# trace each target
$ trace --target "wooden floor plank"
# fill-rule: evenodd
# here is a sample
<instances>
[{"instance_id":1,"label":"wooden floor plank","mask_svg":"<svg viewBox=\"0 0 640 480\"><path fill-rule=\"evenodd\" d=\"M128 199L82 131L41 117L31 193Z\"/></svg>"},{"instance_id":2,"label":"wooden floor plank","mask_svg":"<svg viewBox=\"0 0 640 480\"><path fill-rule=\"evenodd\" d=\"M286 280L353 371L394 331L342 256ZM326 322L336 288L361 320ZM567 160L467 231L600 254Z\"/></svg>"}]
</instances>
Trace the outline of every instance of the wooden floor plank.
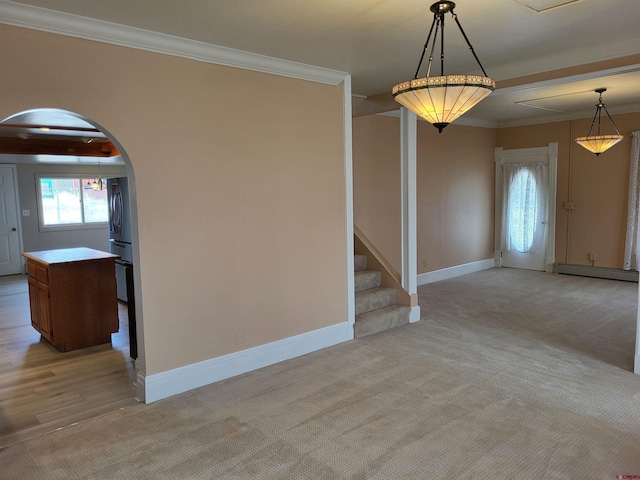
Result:
<instances>
[{"instance_id":1,"label":"wooden floor plank","mask_svg":"<svg viewBox=\"0 0 640 480\"><path fill-rule=\"evenodd\" d=\"M32 328L30 317L27 276L0 277L0 447L38 435L130 405L135 404L135 374L133 361L129 356L128 323L126 304L119 304L119 332L112 336L112 343L64 353L58 352Z\"/></svg>"}]
</instances>

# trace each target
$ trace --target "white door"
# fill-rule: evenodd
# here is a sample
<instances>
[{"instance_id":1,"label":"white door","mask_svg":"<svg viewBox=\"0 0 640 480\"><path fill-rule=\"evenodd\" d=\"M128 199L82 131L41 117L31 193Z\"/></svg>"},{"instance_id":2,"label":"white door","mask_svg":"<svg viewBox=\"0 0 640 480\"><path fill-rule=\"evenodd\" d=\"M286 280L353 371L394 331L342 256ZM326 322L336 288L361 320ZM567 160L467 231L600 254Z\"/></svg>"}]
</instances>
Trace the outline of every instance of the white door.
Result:
<instances>
[{"instance_id":1,"label":"white door","mask_svg":"<svg viewBox=\"0 0 640 480\"><path fill-rule=\"evenodd\" d=\"M0 166L0 276L5 275L18 274L22 272L22 267L19 236L19 232L16 192L14 177L15 166Z\"/></svg>"},{"instance_id":2,"label":"white door","mask_svg":"<svg viewBox=\"0 0 640 480\"><path fill-rule=\"evenodd\" d=\"M496 149L496 224L499 224L499 248L500 266L545 271L551 271L555 258L555 191L557 155L557 144L551 144L550 147L508 150Z\"/></svg>"}]
</instances>

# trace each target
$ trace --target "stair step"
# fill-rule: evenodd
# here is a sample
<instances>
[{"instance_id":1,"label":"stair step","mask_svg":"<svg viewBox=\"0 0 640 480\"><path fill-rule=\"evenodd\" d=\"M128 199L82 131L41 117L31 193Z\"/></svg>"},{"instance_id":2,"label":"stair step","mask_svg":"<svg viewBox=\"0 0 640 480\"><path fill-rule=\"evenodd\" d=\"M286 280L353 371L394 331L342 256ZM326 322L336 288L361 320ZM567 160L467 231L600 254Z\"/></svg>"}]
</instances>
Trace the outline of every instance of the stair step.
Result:
<instances>
[{"instance_id":1,"label":"stair step","mask_svg":"<svg viewBox=\"0 0 640 480\"><path fill-rule=\"evenodd\" d=\"M356 271L354 276L355 291L357 292L368 289L380 287L381 278L381 274L379 271L367 270Z\"/></svg>"},{"instance_id":2,"label":"stair step","mask_svg":"<svg viewBox=\"0 0 640 480\"><path fill-rule=\"evenodd\" d=\"M396 300L396 291L394 288L378 287L356 292L355 297L355 313L356 315L378 309L395 304Z\"/></svg>"},{"instance_id":3,"label":"stair step","mask_svg":"<svg viewBox=\"0 0 640 480\"><path fill-rule=\"evenodd\" d=\"M354 271L358 272L366 269L367 258L366 255L355 254L354 257Z\"/></svg>"},{"instance_id":4,"label":"stair step","mask_svg":"<svg viewBox=\"0 0 640 480\"><path fill-rule=\"evenodd\" d=\"M354 326L354 334L355 338L376 333L395 327L409 323L410 313L410 307L401 305L391 305L386 307L356 315Z\"/></svg>"}]
</instances>

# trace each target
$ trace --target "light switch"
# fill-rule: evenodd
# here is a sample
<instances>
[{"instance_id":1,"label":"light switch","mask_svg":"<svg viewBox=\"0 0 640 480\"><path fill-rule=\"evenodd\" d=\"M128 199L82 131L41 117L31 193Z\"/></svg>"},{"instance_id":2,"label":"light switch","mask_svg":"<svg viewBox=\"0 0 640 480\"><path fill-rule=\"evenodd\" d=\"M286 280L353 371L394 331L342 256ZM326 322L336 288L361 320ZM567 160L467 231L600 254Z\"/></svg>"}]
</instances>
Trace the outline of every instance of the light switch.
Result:
<instances>
[{"instance_id":1,"label":"light switch","mask_svg":"<svg viewBox=\"0 0 640 480\"><path fill-rule=\"evenodd\" d=\"M30 210L28 209L23 209L22 211L22 215L25 217L30 216Z\"/></svg>"}]
</instances>

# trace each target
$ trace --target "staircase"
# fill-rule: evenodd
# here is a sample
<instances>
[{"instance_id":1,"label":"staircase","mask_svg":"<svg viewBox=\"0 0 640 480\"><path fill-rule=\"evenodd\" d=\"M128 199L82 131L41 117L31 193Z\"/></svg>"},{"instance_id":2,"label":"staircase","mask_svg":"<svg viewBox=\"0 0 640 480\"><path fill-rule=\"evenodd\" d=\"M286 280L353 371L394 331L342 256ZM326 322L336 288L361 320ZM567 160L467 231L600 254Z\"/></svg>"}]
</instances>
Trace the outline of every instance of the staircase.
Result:
<instances>
[{"instance_id":1,"label":"staircase","mask_svg":"<svg viewBox=\"0 0 640 480\"><path fill-rule=\"evenodd\" d=\"M355 280L355 313L354 334L356 338L375 333L401 325L409 323L410 307L396 304L396 290L392 288L381 287L381 272L366 269L367 256L355 254L354 258Z\"/></svg>"}]
</instances>

